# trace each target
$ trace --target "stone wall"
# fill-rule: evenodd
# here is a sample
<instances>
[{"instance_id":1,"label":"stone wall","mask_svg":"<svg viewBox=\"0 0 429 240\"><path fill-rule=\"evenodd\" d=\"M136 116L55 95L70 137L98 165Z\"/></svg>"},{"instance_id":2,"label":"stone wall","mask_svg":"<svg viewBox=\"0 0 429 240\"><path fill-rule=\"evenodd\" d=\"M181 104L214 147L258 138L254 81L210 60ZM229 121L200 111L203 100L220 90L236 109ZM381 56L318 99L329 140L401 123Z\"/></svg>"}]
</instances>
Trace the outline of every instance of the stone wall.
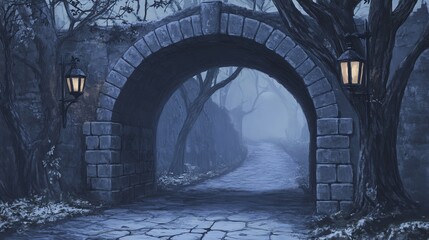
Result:
<instances>
[{"instance_id":1,"label":"stone wall","mask_svg":"<svg viewBox=\"0 0 429 240\"><path fill-rule=\"evenodd\" d=\"M418 60L411 75L408 85L405 91L401 109L400 122L398 130L398 139L397 146L399 169L405 188L412 198L429 207L429 121L427 120L429 116L429 86L428 82L429 70L429 51L426 51ZM429 15L426 3L422 4L418 10L411 16L399 30L397 39L392 71L415 45L415 43L429 20Z\"/></svg>"}]
</instances>

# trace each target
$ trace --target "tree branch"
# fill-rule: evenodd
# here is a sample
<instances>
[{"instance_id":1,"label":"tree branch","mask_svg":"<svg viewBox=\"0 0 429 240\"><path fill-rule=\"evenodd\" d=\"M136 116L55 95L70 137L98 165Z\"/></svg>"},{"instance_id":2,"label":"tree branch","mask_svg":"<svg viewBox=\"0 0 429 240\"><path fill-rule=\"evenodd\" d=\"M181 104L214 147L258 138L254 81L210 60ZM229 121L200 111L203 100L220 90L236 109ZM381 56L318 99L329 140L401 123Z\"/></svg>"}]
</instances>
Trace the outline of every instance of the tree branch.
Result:
<instances>
[{"instance_id":1,"label":"tree branch","mask_svg":"<svg viewBox=\"0 0 429 240\"><path fill-rule=\"evenodd\" d=\"M238 76L243 69L243 67L238 67L231 75L224 80L211 87L209 91L210 95L214 94L215 92L221 88L222 88L238 77Z\"/></svg>"},{"instance_id":2,"label":"tree branch","mask_svg":"<svg viewBox=\"0 0 429 240\"><path fill-rule=\"evenodd\" d=\"M417 2L417 0L400 0L398 5L392 14L392 22L393 28L397 30L406 20L413 10Z\"/></svg>"},{"instance_id":3,"label":"tree branch","mask_svg":"<svg viewBox=\"0 0 429 240\"><path fill-rule=\"evenodd\" d=\"M414 68L414 66L417 60L422 53L429 48L429 24L428 22L423 33L415 45L413 49L405 59L401 62L399 66L394 73L390 84L387 93L388 98L387 101L390 104L396 101L401 101L408 82L409 82L410 76ZM400 106L400 102L396 103Z\"/></svg>"}]
</instances>

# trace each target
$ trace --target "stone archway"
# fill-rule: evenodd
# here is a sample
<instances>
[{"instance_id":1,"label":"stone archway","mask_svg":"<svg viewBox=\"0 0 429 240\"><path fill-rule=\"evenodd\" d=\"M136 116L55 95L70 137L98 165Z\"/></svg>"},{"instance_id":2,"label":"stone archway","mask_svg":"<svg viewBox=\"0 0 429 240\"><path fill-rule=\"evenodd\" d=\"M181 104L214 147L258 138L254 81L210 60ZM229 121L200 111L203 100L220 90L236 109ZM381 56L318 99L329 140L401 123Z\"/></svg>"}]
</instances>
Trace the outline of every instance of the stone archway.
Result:
<instances>
[{"instance_id":1,"label":"stone archway","mask_svg":"<svg viewBox=\"0 0 429 240\"><path fill-rule=\"evenodd\" d=\"M186 79L199 71L212 67L233 66L242 66L257 69L270 75L277 80L291 92L300 104L307 118L310 134L310 181L314 187L317 211L321 213L327 213L350 207L353 199L353 171L350 154L350 136L353 132L353 119L340 117L339 104L332 83L336 79L329 79L308 53L291 39L278 25L253 16L242 15L230 6L225 6L218 2L208 2L188 12L188 16L171 16L159 26L148 32L124 53L111 70L100 91L97 121L85 123L83 128L87 148L85 156L89 192L94 199L109 202L119 202L132 199L137 195L150 193L154 189L155 169L155 138L157 121L164 104L177 87Z\"/></svg>"}]
</instances>

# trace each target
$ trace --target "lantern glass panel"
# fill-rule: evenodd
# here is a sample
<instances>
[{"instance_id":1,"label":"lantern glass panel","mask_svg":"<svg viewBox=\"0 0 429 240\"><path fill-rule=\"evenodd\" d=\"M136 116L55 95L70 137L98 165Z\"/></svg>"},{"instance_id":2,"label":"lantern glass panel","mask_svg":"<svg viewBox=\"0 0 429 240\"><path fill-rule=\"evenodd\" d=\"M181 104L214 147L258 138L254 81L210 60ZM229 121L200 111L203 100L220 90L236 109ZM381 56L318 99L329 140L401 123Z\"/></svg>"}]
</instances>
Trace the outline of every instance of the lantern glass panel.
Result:
<instances>
[{"instance_id":1,"label":"lantern glass panel","mask_svg":"<svg viewBox=\"0 0 429 240\"><path fill-rule=\"evenodd\" d=\"M79 77L72 77L72 91L70 92L78 93L79 91Z\"/></svg>"},{"instance_id":2,"label":"lantern glass panel","mask_svg":"<svg viewBox=\"0 0 429 240\"><path fill-rule=\"evenodd\" d=\"M344 84L347 85L349 84L349 80L348 67L348 62L341 62L341 66L340 64L341 69L342 79Z\"/></svg>"},{"instance_id":3,"label":"lantern glass panel","mask_svg":"<svg viewBox=\"0 0 429 240\"><path fill-rule=\"evenodd\" d=\"M72 82L72 81L70 77L67 77L66 80L68 89L71 94L72 90L72 84L71 86Z\"/></svg>"},{"instance_id":4,"label":"lantern glass panel","mask_svg":"<svg viewBox=\"0 0 429 240\"><path fill-rule=\"evenodd\" d=\"M360 72L360 84L362 84L363 80L364 66L365 64L362 62L360 66L361 67Z\"/></svg>"},{"instance_id":5,"label":"lantern glass panel","mask_svg":"<svg viewBox=\"0 0 429 240\"><path fill-rule=\"evenodd\" d=\"M84 88L85 84L86 77L85 79L85 77L81 77L80 79L80 83L79 92L82 93L83 93Z\"/></svg>"},{"instance_id":6,"label":"lantern glass panel","mask_svg":"<svg viewBox=\"0 0 429 240\"><path fill-rule=\"evenodd\" d=\"M360 83L359 79L360 75L359 74L360 66L361 62L357 61L352 61L350 62L351 68L351 72L352 84L355 85L359 84Z\"/></svg>"}]
</instances>

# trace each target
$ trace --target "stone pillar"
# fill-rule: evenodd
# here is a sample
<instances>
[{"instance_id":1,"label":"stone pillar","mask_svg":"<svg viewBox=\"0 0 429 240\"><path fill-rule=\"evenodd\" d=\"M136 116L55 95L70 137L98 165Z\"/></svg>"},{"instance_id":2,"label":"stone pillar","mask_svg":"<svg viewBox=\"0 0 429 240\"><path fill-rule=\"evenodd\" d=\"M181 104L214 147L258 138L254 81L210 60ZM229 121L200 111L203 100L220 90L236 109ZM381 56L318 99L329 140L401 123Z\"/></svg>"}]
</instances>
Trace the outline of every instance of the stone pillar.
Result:
<instances>
[{"instance_id":1,"label":"stone pillar","mask_svg":"<svg viewBox=\"0 0 429 240\"><path fill-rule=\"evenodd\" d=\"M354 191L353 180L353 170L350 157L350 136L353 132L353 119L349 118L322 118L317 120L317 166L316 170L317 194L317 212L321 214L326 214L333 213L339 210L347 211L352 207Z\"/></svg>"},{"instance_id":2,"label":"stone pillar","mask_svg":"<svg viewBox=\"0 0 429 240\"><path fill-rule=\"evenodd\" d=\"M85 161L87 164L87 183L90 195L92 199L105 202L114 203L122 201L122 190L127 186L127 180L123 175L123 165L120 159L121 142L122 128L120 124L108 122L86 122L83 126L83 133L85 137L86 146Z\"/></svg>"}]
</instances>

